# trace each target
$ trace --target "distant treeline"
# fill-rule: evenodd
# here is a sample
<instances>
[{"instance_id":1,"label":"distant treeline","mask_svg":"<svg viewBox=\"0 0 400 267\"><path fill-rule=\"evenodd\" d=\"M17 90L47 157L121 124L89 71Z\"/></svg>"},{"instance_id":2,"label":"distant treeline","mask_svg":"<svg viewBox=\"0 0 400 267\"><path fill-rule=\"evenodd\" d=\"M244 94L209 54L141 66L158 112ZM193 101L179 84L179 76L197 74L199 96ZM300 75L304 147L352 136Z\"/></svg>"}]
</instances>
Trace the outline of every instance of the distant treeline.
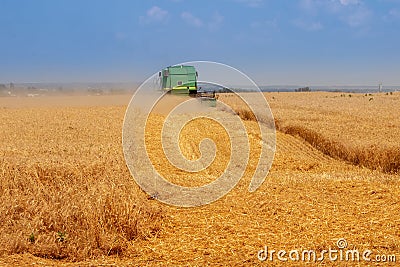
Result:
<instances>
[{"instance_id":1,"label":"distant treeline","mask_svg":"<svg viewBox=\"0 0 400 267\"><path fill-rule=\"evenodd\" d=\"M310 92L311 91L310 87L302 87L294 90L296 91L294 92Z\"/></svg>"},{"instance_id":2,"label":"distant treeline","mask_svg":"<svg viewBox=\"0 0 400 267\"><path fill-rule=\"evenodd\" d=\"M136 88L131 89L125 88L65 88L61 86L53 88L46 88L31 86L32 85L26 86L11 86L4 84L0 84L0 97L4 97L11 96L9 97L22 96L40 96L63 95L77 95L81 94L88 95L100 95L121 94L132 93Z\"/></svg>"}]
</instances>

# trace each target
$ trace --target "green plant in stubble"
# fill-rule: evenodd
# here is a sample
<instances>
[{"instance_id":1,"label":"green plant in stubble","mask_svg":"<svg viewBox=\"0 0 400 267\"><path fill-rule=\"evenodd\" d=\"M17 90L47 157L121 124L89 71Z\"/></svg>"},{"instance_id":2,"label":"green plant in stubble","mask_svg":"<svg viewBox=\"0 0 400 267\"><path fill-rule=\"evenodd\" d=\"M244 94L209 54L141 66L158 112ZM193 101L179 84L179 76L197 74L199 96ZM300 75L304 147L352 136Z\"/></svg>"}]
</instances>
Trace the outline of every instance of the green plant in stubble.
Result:
<instances>
[{"instance_id":1,"label":"green plant in stubble","mask_svg":"<svg viewBox=\"0 0 400 267\"><path fill-rule=\"evenodd\" d=\"M61 243L66 241L67 237L67 235L65 231L58 231L57 234L56 240Z\"/></svg>"},{"instance_id":2,"label":"green plant in stubble","mask_svg":"<svg viewBox=\"0 0 400 267\"><path fill-rule=\"evenodd\" d=\"M33 244L34 242L35 244L36 239L34 233L33 232L29 235L28 240L29 242Z\"/></svg>"}]
</instances>

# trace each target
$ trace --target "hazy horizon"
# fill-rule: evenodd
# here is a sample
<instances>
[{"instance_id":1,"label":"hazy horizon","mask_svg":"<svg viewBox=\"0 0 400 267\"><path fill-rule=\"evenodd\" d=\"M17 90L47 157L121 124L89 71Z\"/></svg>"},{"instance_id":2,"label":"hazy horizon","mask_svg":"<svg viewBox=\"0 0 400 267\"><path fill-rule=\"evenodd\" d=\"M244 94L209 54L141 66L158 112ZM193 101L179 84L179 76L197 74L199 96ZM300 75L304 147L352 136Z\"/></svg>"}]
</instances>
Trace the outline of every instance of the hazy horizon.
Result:
<instances>
[{"instance_id":1,"label":"hazy horizon","mask_svg":"<svg viewBox=\"0 0 400 267\"><path fill-rule=\"evenodd\" d=\"M113 89L130 90L138 88L143 82L27 82L25 83L13 83L14 89L46 89L53 90L51 89L66 90L81 90L94 89L111 90ZM263 91L291 91L303 87L309 87L315 91L321 90L322 91L332 91L336 90L349 91L361 91L370 92L379 90L379 85L306 85L284 84L268 85L258 84L257 86ZM400 85L382 85L382 91L396 91L400 90ZM248 86L240 85L236 85L232 84L227 86L229 88L246 89ZM6 90L10 90L10 83L0 83L0 85L4 85Z\"/></svg>"}]
</instances>

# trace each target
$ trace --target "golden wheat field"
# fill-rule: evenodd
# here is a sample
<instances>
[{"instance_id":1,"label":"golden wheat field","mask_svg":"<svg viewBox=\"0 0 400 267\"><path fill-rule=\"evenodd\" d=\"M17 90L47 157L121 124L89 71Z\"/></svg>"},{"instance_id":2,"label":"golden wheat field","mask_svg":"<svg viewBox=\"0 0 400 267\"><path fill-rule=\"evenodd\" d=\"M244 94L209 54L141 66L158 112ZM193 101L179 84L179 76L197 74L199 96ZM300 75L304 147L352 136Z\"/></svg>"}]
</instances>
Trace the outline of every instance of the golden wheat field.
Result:
<instances>
[{"instance_id":1,"label":"golden wheat field","mask_svg":"<svg viewBox=\"0 0 400 267\"><path fill-rule=\"evenodd\" d=\"M0 265L71 266L262 266L311 265L368 266L372 265L395 266L392 255L400 262L400 178L399 174L400 154L400 93L372 95L313 92L309 93L265 93L276 120L277 140L275 158L266 180L256 192L250 193L247 189L258 159L260 136L257 124L244 105L231 94L221 94L218 99L230 104L244 121L249 136L250 158L243 176L237 186L224 197L208 205L194 208L183 208L165 205L144 193L135 182L126 166L122 149L122 126L130 95L91 96L63 96L28 98L0 98L0 234ZM161 113L150 117L145 131L149 156L160 171L177 184L198 186L211 181L221 173L229 160L230 147L226 145L228 140L222 129L207 121L195 121L186 127L180 139L181 152L189 159L199 158L198 144L200 135L214 140L217 150L216 162L201 174L193 175L181 172L168 164L160 146L160 126L165 116ZM318 252L337 247L336 241L344 237L350 249L371 250L371 261L320 261L313 262L297 260L280 261L275 255L273 260L260 261L257 254L267 246L270 250L314 250ZM384 257L392 262L375 262L376 255Z\"/></svg>"}]
</instances>

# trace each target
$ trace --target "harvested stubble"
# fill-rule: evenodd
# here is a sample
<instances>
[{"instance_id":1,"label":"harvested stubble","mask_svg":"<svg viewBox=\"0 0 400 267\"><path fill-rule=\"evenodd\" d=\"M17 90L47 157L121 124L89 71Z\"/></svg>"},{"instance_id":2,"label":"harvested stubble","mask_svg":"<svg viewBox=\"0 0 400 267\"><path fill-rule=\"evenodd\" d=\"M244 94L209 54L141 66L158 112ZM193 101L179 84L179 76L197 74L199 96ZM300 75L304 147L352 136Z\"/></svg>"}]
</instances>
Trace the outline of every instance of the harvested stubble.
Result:
<instances>
[{"instance_id":1,"label":"harvested stubble","mask_svg":"<svg viewBox=\"0 0 400 267\"><path fill-rule=\"evenodd\" d=\"M88 265L113 264L118 266L139 265L255 266L260 265L256 253L266 245L272 249L314 249L318 251L334 247L338 238L345 238L351 248L372 249L375 253L400 255L400 182L397 176L354 166L327 156L299 138L277 132L277 151L273 165L265 182L255 193L249 193L247 189L257 162L257 151L251 151L250 160L245 175L235 188L223 198L207 206L190 209L159 205L157 201L149 199L138 188L130 177L122 157L121 130L126 101L118 107L109 107L18 109L3 109L1 115L1 151L3 160L1 164L1 246L5 255L0 258L0 265L74 265L79 266ZM197 158L198 139L183 138L182 151L188 157ZM247 120L245 124L249 132L249 142L254 145L260 142L255 121ZM164 170L175 183L188 185L188 177L169 169ZM149 131L159 136L161 116L149 121ZM210 132L218 143L224 142L224 137L216 132ZM207 177L211 180L217 176L219 169L210 169ZM50 256L67 257L64 261L43 259ZM304 262L283 262L283 266L291 265L298 266ZM223 144L221 158L220 163L227 162ZM339 266L349 266L355 262L334 262ZM156 145L157 136L150 136L151 145ZM261 264L277 266L282 262L276 261ZM30 254L14 254L17 252L30 252L42 257L35 257ZM73 259L88 258L81 262L71 263ZM29 242L32 231L36 239L34 243ZM155 148L150 150L156 158L159 154ZM138 235L131 241L127 241L132 233ZM115 253L114 257L94 257ZM51 251L44 245L47 237ZM332 263L326 261L319 264L328 266ZM192 129L203 128L200 123ZM272 111L279 113L279 107ZM194 181L202 184L203 180Z\"/></svg>"}]
</instances>

